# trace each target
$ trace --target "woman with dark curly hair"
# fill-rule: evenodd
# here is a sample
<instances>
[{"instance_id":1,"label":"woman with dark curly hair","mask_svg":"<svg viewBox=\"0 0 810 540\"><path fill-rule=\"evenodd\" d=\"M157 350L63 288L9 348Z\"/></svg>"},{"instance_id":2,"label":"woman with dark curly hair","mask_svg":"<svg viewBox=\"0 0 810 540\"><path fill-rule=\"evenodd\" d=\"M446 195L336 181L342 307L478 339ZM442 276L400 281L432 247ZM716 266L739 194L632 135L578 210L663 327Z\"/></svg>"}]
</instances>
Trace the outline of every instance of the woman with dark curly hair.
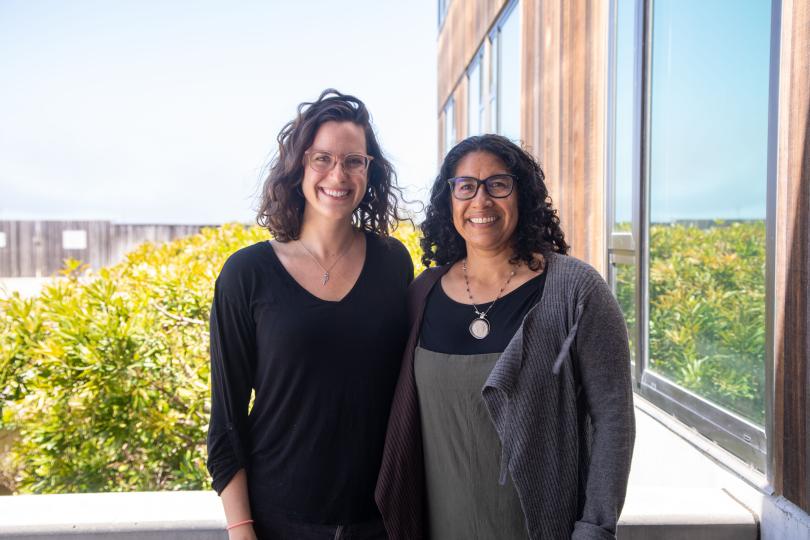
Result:
<instances>
[{"instance_id":1,"label":"woman with dark curly hair","mask_svg":"<svg viewBox=\"0 0 810 540\"><path fill-rule=\"evenodd\" d=\"M547 192L542 171L532 156L502 136L485 135L467 138L449 152L434 183L423 226L424 265L439 264L425 271L409 288L408 301L411 331L392 407L376 498L391 539L612 539L624 500L634 438L634 422L627 336L622 314L607 284L592 267L565 254L569 249Z\"/></svg>"},{"instance_id":2,"label":"woman with dark curly hair","mask_svg":"<svg viewBox=\"0 0 810 540\"><path fill-rule=\"evenodd\" d=\"M367 109L358 98L329 89L314 102L299 105L297 117L279 132L277 154L265 183L258 220L275 238L237 251L227 260L216 282L210 322L212 403L208 442L208 466L215 490L222 496L230 539L255 539L386 538L373 495L381 460L388 415L407 333L406 290L413 277L413 265L405 246L387 235L400 219L394 170L378 144Z\"/></svg>"}]
</instances>

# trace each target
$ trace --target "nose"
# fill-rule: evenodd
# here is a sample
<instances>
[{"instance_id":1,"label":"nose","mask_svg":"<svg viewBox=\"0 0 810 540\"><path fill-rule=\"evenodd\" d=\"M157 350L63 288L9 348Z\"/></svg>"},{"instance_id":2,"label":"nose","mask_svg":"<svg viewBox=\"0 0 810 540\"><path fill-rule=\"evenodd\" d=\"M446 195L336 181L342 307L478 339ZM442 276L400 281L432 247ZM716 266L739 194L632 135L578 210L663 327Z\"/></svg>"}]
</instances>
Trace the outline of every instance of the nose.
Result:
<instances>
[{"instance_id":1,"label":"nose","mask_svg":"<svg viewBox=\"0 0 810 540\"><path fill-rule=\"evenodd\" d=\"M479 207L484 207L488 206L492 204L492 199L486 190L486 186L483 184L479 184L477 192L471 201L474 206Z\"/></svg>"},{"instance_id":2,"label":"nose","mask_svg":"<svg viewBox=\"0 0 810 540\"><path fill-rule=\"evenodd\" d=\"M342 161L338 160L334 165L332 169L329 171L328 178L336 180L339 182L343 182L346 178L346 174L344 170Z\"/></svg>"}]
</instances>

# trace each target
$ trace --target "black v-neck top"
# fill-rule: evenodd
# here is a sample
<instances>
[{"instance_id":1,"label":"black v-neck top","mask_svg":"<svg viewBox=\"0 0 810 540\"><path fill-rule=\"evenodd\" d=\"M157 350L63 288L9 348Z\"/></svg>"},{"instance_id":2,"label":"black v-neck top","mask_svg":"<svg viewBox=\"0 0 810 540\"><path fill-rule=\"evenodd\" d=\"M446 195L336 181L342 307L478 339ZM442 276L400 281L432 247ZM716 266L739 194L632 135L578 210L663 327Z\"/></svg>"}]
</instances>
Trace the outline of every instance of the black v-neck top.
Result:
<instances>
[{"instance_id":1,"label":"black v-neck top","mask_svg":"<svg viewBox=\"0 0 810 540\"><path fill-rule=\"evenodd\" d=\"M465 355L503 352L511 339L516 333L528 311L540 301L545 283L545 271L497 300L486 317L490 324L490 333L484 339L478 339L472 336L469 330L469 325L477 316L472 305L456 302L447 295L440 281L436 283L428 296L420 332L420 347L435 352ZM491 306L492 302L477 305L479 311L484 312Z\"/></svg>"},{"instance_id":2,"label":"black v-neck top","mask_svg":"<svg viewBox=\"0 0 810 540\"><path fill-rule=\"evenodd\" d=\"M208 438L208 465L216 492L221 492L239 469L246 468L252 516L259 527L266 516L279 513L306 523L343 524L363 522L379 516L373 495L380 465L390 405L407 336L406 290L414 275L410 255L400 242L366 233L366 257L359 278L348 294L338 302L318 299L290 276L267 241L239 250L227 260L217 280L210 319L212 406ZM251 389L255 389L255 401L248 415Z\"/></svg>"}]
</instances>

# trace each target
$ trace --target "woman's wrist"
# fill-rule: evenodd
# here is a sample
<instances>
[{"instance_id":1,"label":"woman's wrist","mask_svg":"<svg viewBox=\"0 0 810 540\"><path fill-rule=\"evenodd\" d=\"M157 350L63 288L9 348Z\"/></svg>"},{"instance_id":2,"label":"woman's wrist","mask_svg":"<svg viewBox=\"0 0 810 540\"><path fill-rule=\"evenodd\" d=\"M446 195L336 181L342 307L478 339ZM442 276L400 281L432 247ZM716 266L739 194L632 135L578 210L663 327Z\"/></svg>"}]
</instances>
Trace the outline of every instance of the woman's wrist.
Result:
<instances>
[{"instance_id":1,"label":"woman's wrist","mask_svg":"<svg viewBox=\"0 0 810 540\"><path fill-rule=\"evenodd\" d=\"M236 528L248 525L252 525L255 521L251 519L246 519L244 520L237 521L235 522L227 525L225 529L229 531Z\"/></svg>"},{"instance_id":2,"label":"woman's wrist","mask_svg":"<svg viewBox=\"0 0 810 540\"><path fill-rule=\"evenodd\" d=\"M229 540L256 540L257 538L256 534L253 528L252 519L249 523L245 523L235 527L230 527L226 528Z\"/></svg>"}]
</instances>

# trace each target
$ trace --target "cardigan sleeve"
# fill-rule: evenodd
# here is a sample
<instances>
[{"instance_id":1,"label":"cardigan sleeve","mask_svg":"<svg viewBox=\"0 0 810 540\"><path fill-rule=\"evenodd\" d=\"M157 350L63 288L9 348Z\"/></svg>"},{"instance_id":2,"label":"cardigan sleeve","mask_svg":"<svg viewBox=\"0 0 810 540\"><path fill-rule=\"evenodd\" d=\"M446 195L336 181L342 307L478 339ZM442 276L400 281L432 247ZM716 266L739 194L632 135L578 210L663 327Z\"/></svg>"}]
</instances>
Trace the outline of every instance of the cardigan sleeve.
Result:
<instances>
[{"instance_id":1,"label":"cardigan sleeve","mask_svg":"<svg viewBox=\"0 0 810 540\"><path fill-rule=\"evenodd\" d=\"M219 495L237 472L247 465L246 441L248 437L248 408L253 382L255 350L255 328L246 295L240 293L240 284L226 264L216 283L210 318L211 402L211 413L207 439L208 453L207 467L211 475L214 488Z\"/></svg>"},{"instance_id":2,"label":"cardigan sleeve","mask_svg":"<svg viewBox=\"0 0 810 540\"><path fill-rule=\"evenodd\" d=\"M583 303L574 349L592 428L590 458L583 511L573 530L572 540L598 540L615 538L616 525L624 503L635 437L635 426L630 367L630 355L625 321L618 304L608 286L600 276L594 276L594 283Z\"/></svg>"}]
</instances>

